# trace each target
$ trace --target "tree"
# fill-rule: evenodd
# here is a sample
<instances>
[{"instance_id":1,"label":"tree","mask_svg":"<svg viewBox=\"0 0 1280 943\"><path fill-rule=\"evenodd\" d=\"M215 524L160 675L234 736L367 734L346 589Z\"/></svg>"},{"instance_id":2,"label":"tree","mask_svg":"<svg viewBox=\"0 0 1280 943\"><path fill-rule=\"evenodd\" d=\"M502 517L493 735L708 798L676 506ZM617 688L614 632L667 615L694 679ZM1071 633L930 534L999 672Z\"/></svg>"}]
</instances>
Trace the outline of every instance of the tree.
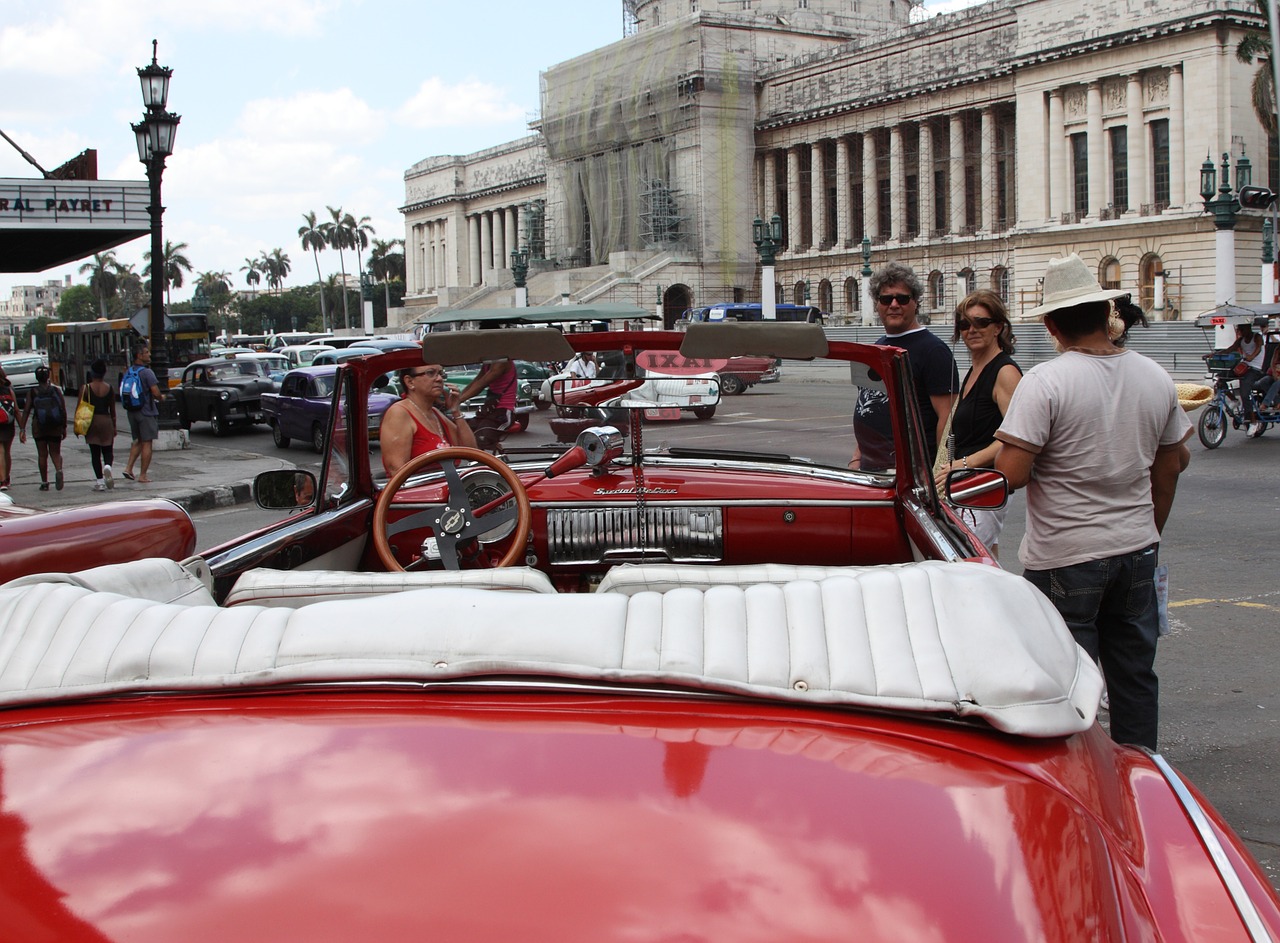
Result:
<instances>
[{"instance_id":1,"label":"tree","mask_svg":"<svg viewBox=\"0 0 1280 943\"><path fill-rule=\"evenodd\" d=\"M377 233L370 224L370 217L364 216L357 221L348 213L344 218L353 248L356 250L359 270L359 281L362 291L364 284L363 250L369 246L371 236Z\"/></svg>"},{"instance_id":2,"label":"tree","mask_svg":"<svg viewBox=\"0 0 1280 943\"><path fill-rule=\"evenodd\" d=\"M388 310L391 306L390 280L397 278L403 281L405 277L405 263L403 253L395 250L404 245L403 239L382 240L374 239L370 260L370 270L374 278L384 283L385 303Z\"/></svg>"},{"instance_id":3,"label":"tree","mask_svg":"<svg viewBox=\"0 0 1280 943\"><path fill-rule=\"evenodd\" d=\"M1274 75L1271 61L1272 49L1268 31L1249 30L1237 45L1236 53L1238 60L1246 64L1259 64L1251 85L1251 99L1254 112L1269 138L1277 137L1277 122ZM1254 0L1265 22L1268 16L1269 3L1265 0Z\"/></svg>"},{"instance_id":4,"label":"tree","mask_svg":"<svg viewBox=\"0 0 1280 943\"><path fill-rule=\"evenodd\" d=\"M204 293L209 303L211 313L223 314L230 305L232 298L232 277L229 272L221 271L200 272L197 279L197 285Z\"/></svg>"},{"instance_id":5,"label":"tree","mask_svg":"<svg viewBox=\"0 0 1280 943\"><path fill-rule=\"evenodd\" d=\"M345 249L354 247L354 237L346 221L352 219L349 213L344 215L341 208L327 207L332 219L322 224L326 239L330 246L338 249L340 257L340 268L342 276L342 301L344 316L344 327L350 330L349 308L346 287L346 277L344 255Z\"/></svg>"},{"instance_id":6,"label":"tree","mask_svg":"<svg viewBox=\"0 0 1280 943\"><path fill-rule=\"evenodd\" d=\"M34 346L43 347L48 347L47 326L51 319L44 317L38 317L30 320L24 325L17 345L24 350L34 349ZM86 286L76 286L64 293L63 298L76 288L83 288L90 305L90 310L92 314L93 297ZM74 319L77 320L93 320L92 316L86 319ZM35 338L35 345L32 344L32 338ZM74 320L70 319L59 318L59 320ZM61 301L58 309L61 310Z\"/></svg>"},{"instance_id":7,"label":"tree","mask_svg":"<svg viewBox=\"0 0 1280 943\"><path fill-rule=\"evenodd\" d=\"M304 250L312 250L315 261L317 273L317 284L322 287L319 293L321 317L324 332L329 330L329 320L324 293L322 289L323 282L318 261L318 256L320 249L328 247L328 243L325 232L322 226L317 224L317 217L315 211L310 211L304 215L305 225L299 228L298 233Z\"/></svg>"},{"instance_id":8,"label":"tree","mask_svg":"<svg viewBox=\"0 0 1280 943\"><path fill-rule=\"evenodd\" d=\"M184 272L190 274L193 270L193 266L185 254L190 246L184 242L175 244L166 239L163 250L164 258L162 269L165 279L165 308L171 307L171 288L182 288L184 282ZM146 264L143 270L143 276L148 279L152 278L151 251L145 251L143 257ZM150 288L149 284L145 287Z\"/></svg>"},{"instance_id":9,"label":"tree","mask_svg":"<svg viewBox=\"0 0 1280 943\"><path fill-rule=\"evenodd\" d=\"M265 275L268 286L278 294L281 292L283 279L288 276L291 266L289 258L282 249L277 247L269 252L262 252L257 263L260 271Z\"/></svg>"},{"instance_id":10,"label":"tree","mask_svg":"<svg viewBox=\"0 0 1280 943\"><path fill-rule=\"evenodd\" d=\"M82 264L79 269L80 275L89 274L89 286L98 302L100 317L104 319L108 317L108 301L115 297L118 283L117 278L119 263L113 251L102 253L96 253L92 261Z\"/></svg>"},{"instance_id":11,"label":"tree","mask_svg":"<svg viewBox=\"0 0 1280 943\"><path fill-rule=\"evenodd\" d=\"M149 303L148 291L141 277L135 272L133 264L120 264L116 275L117 281L117 291L118 313L127 317Z\"/></svg>"},{"instance_id":12,"label":"tree","mask_svg":"<svg viewBox=\"0 0 1280 943\"><path fill-rule=\"evenodd\" d=\"M251 290L262 281L262 264L260 260L250 259L246 257L244 260L246 264L241 267L240 271L245 272L245 281Z\"/></svg>"},{"instance_id":13,"label":"tree","mask_svg":"<svg viewBox=\"0 0 1280 943\"><path fill-rule=\"evenodd\" d=\"M60 321L91 321L96 319L98 315L98 308L97 301L92 290L86 285L73 285L62 293L56 312L56 319ZM43 334L43 328L38 332L32 332Z\"/></svg>"}]
</instances>

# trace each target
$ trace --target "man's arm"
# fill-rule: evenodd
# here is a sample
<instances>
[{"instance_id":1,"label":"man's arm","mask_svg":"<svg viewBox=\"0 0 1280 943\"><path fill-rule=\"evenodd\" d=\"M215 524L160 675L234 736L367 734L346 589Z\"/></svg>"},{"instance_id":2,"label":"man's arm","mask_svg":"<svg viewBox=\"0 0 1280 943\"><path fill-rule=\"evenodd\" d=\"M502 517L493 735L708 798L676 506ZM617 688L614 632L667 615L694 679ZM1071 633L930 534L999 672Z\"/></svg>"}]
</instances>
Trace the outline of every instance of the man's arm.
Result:
<instances>
[{"instance_id":1,"label":"man's arm","mask_svg":"<svg viewBox=\"0 0 1280 943\"><path fill-rule=\"evenodd\" d=\"M485 388L507 370L512 368L511 362L507 360L500 360L492 363L475 378L462 392L459 397L459 402L465 402L481 390Z\"/></svg>"},{"instance_id":2,"label":"man's arm","mask_svg":"<svg viewBox=\"0 0 1280 943\"><path fill-rule=\"evenodd\" d=\"M1190 453L1184 442L1177 445L1157 451L1150 473L1152 498L1155 522L1158 532L1162 532L1175 497L1177 480L1182 470L1186 468L1190 461Z\"/></svg>"},{"instance_id":3,"label":"man's arm","mask_svg":"<svg viewBox=\"0 0 1280 943\"><path fill-rule=\"evenodd\" d=\"M995 458L995 468L1003 474L1008 480L1011 488L1018 489L1026 486L1030 479L1036 455L1027 450L1002 440L1000 449Z\"/></svg>"}]
</instances>

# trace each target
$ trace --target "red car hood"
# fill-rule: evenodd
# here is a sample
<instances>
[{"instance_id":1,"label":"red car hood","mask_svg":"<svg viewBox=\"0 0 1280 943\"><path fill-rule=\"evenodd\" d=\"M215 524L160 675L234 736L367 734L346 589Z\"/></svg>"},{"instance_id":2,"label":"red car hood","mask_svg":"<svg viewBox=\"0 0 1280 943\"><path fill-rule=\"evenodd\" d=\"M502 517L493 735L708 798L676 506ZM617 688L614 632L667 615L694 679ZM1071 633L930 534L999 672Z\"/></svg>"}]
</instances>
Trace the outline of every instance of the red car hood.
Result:
<instances>
[{"instance_id":1,"label":"red car hood","mask_svg":"<svg viewBox=\"0 0 1280 943\"><path fill-rule=\"evenodd\" d=\"M1150 925L1153 916L1136 889L1155 880L1203 939L1235 939L1197 921L1225 904L1190 853L1182 877L1142 874L1141 824L1116 789L1115 749L1098 732L1035 744L949 724L721 701L573 695L310 694L288 696L126 699L106 704L10 710L0 716L0 936L7 941L263 941L442 940L668 941L1117 939Z\"/></svg>"}]
</instances>

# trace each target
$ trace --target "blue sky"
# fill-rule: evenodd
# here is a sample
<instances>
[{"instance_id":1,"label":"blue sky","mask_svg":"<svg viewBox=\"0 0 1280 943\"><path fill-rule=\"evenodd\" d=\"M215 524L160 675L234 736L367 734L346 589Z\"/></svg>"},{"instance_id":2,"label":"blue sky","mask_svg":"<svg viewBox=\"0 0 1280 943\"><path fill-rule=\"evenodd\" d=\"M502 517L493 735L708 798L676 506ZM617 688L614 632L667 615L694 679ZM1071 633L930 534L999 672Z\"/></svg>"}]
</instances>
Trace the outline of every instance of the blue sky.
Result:
<instances>
[{"instance_id":1,"label":"blue sky","mask_svg":"<svg viewBox=\"0 0 1280 943\"><path fill-rule=\"evenodd\" d=\"M369 218L379 239L402 238L403 172L415 162L435 154L463 154L523 136L537 107L539 71L622 37L621 0L564 0L540 5L504 0L459 3L442 0L184 0L152 4L129 0L3 0L0 36L0 129L49 170L87 148L96 148L101 179L145 179L130 127L144 112L135 69L150 63L153 39L159 40L158 62L174 69L168 108L183 117L164 177L165 238L189 244L188 256L197 271L227 271L241 288L245 259L281 246L294 263L287 287L315 279L315 264L296 236L305 211L327 218L326 205ZM0 274L0 297L8 297L12 286L71 276L82 283L78 263L38 273ZM37 178L38 172L0 138L0 177ZM118 247L116 256L141 270L146 238ZM337 253L321 253L324 274L338 269ZM176 301L190 296L190 284L173 293Z\"/></svg>"}]
</instances>

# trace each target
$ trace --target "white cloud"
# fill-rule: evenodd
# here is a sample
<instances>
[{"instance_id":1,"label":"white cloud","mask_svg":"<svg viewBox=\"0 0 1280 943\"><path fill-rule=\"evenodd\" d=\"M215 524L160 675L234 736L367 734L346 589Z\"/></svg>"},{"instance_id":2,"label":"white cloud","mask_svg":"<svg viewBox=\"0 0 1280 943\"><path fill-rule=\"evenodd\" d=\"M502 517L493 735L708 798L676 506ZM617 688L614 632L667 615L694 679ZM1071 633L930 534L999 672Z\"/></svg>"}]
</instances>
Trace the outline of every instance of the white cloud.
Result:
<instances>
[{"instance_id":1,"label":"white cloud","mask_svg":"<svg viewBox=\"0 0 1280 943\"><path fill-rule=\"evenodd\" d=\"M406 126L416 128L429 128L492 124L516 120L523 117L524 109L507 99L501 88L472 79L450 85L436 76L423 81L417 92L397 111L397 119Z\"/></svg>"},{"instance_id":2,"label":"white cloud","mask_svg":"<svg viewBox=\"0 0 1280 943\"><path fill-rule=\"evenodd\" d=\"M385 117L349 89L342 88L328 92L314 91L303 92L286 99L260 99L246 103L238 123L238 130L255 139L265 141L323 144L327 142L338 144L345 140L367 144L370 137L379 133L385 125Z\"/></svg>"}]
</instances>

